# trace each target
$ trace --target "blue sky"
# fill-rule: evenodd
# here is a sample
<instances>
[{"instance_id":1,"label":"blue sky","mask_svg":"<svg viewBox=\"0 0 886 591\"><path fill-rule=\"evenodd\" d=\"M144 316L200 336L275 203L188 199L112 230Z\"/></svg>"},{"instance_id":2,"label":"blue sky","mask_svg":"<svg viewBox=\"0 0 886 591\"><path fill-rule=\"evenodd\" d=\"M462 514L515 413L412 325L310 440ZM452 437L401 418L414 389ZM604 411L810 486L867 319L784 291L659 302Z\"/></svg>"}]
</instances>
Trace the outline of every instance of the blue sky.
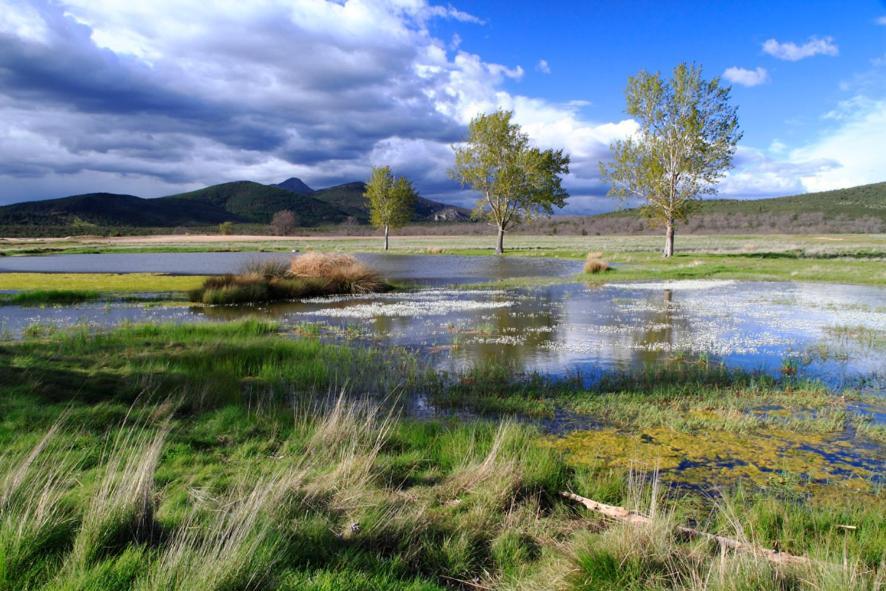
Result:
<instances>
[{"instance_id":1,"label":"blue sky","mask_svg":"<svg viewBox=\"0 0 886 591\"><path fill-rule=\"evenodd\" d=\"M723 76L730 81L744 134L733 169L720 185L721 195L737 197L759 197L843 187L886 179L886 4L875 0L844 2L547 2L466 2L436 3L423 0L257 0L253 2L166 0L143 3L115 0L0 0L0 204L96 191L156 196L242 178L272 183L297 175L316 188L366 177L371 165L388 164L413 178L424 195L465 205L474 197L447 180L452 144L460 139L471 116L498 108L514 109L516 118L540 147L564 147L573 157L569 213L597 212L615 207L596 171L612 140L629 135L636 127L624 113L623 92L627 77L641 69L667 71L684 59L701 63L707 76Z\"/></svg>"}]
</instances>

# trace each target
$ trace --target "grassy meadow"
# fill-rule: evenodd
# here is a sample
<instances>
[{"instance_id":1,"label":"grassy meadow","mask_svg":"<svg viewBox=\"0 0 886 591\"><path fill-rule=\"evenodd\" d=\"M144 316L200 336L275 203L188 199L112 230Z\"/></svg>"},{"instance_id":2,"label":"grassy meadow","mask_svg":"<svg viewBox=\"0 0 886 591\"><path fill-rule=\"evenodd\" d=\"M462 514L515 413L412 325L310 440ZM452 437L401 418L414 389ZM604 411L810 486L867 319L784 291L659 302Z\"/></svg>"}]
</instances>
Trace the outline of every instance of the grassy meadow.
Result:
<instances>
[{"instance_id":1,"label":"grassy meadow","mask_svg":"<svg viewBox=\"0 0 886 591\"><path fill-rule=\"evenodd\" d=\"M23 340L0 344L0 446L0 589L696 589L876 589L883 585L886 538L882 492L871 482L852 490L811 484L785 467L766 481L709 488L670 488L665 477L631 461L631 448L605 462L589 456L589 449L614 449L612 440L579 445L544 435L530 422L505 417L543 415L556 406L580 413L606 409L607 434L654 428L657 433L739 434L748 441L772 428L816 438L841 429L839 401L812 385L782 382L695 365L639 376L613 376L592 393L539 379L513 384L500 367L445 382L405 351L381 352L293 337L277 324L248 320L232 323L196 325L128 325L99 333L84 327L28 334ZM705 540L688 541L673 532L678 523L811 558L799 565L776 565L753 553L725 552ZM425 390L441 405L477 414L477 420L412 418L397 404L402 394ZM653 519L645 527L611 522L560 496L563 490L642 512ZM762 400L820 411L804 421L774 416L742 419L742 410Z\"/></svg>"}]
</instances>

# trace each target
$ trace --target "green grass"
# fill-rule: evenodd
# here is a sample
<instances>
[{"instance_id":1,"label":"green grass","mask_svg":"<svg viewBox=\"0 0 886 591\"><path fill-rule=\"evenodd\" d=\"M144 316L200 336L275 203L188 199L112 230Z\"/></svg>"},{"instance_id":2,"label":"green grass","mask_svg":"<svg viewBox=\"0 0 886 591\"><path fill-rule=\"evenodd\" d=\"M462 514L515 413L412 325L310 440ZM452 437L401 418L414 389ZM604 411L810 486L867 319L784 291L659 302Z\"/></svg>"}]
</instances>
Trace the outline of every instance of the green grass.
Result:
<instances>
[{"instance_id":1,"label":"green grass","mask_svg":"<svg viewBox=\"0 0 886 591\"><path fill-rule=\"evenodd\" d=\"M76 304L100 299L101 295L98 291L74 290L35 290L31 291L25 291L8 295L0 295L0 304L26 306L49 305L57 304L64 305Z\"/></svg>"},{"instance_id":2,"label":"green grass","mask_svg":"<svg viewBox=\"0 0 886 591\"><path fill-rule=\"evenodd\" d=\"M250 320L233 323L192 325L133 325L98 333L82 328L0 343L0 530L0 589L414 589L490 588L499 589L874 589L883 582L882 556L886 543L880 491L810 496L803 482L782 475L764 486L722 488L714 498L675 491L661 497L626 466L573 461L574 453L529 425L506 420L416 420L398 416L391 398L416 391L441 393L455 405L486 397L512 398L515 412L534 399L598 412L613 407L609 419L632 428L654 424L653 410L661 408L661 422L703 409L715 415L742 401L775 400L821 408L829 406L826 392L695 367L664 373L612 376L598 392L531 379L517 386L502 367L467 376L452 392L433 375L419 369L408 354L321 344L316 338L293 338L274 323ZM772 567L758 558L735 555L672 536L671 525L690 522L711 531L815 557L811 567ZM657 498L653 528L624 527L608 523L559 497L561 489L650 513L651 498ZM729 429L708 421L674 427L698 434L699 446ZM749 438L753 430L737 430L737 436Z\"/></svg>"},{"instance_id":3,"label":"green grass","mask_svg":"<svg viewBox=\"0 0 886 591\"><path fill-rule=\"evenodd\" d=\"M177 276L147 273L116 274L104 273L14 273L0 273L0 290L44 291L89 291L122 293L183 292L198 288L207 276Z\"/></svg>"}]
</instances>

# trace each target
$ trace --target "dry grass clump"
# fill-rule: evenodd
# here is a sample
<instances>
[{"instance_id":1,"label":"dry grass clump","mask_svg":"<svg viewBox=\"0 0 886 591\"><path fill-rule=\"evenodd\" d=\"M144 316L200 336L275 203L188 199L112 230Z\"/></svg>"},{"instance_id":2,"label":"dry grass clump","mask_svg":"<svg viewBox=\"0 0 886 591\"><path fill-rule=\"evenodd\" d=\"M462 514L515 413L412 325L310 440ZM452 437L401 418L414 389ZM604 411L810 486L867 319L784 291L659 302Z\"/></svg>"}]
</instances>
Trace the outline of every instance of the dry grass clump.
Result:
<instances>
[{"instance_id":1,"label":"dry grass clump","mask_svg":"<svg viewBox=\"0 0 886 591\"><path fill-rule=\"evenodd\" d=\"M213 305L249 304L291 300L300 298L330 295L372 293L388 290L390 286L383 281L377 273L349 255L320 253L308 253L294 258L290 263L281 260L255 261L248 263L238 275L231 274L207 278L202 287L190 293L191 300Z\"/></svg>"},{"instance_id":2,"label":"dry grass clump","mask_svg":"<svg viewBox=\"0 0 886 591\"><path fill-rule=\"evenodd\" d=\"M608 263L602 260L603 252L588 252L584 265L584 273L589 274L594 274L602 272L609 271L610 267Z\"/></svg>"},{"instance_id":3,"label":"dry grass clump","mask_svg":"<svg viewBox=\"0 0 886 591\"><path fill-rule=\"evenodd\" d=\"M290 272L293 277L323 280L329 285L337 288L337 293L368 293L382 290L385 285L378 274L351 255L332 253L324 253L310 252L293 258L290 267Z\"/></svg>"}]
</instances>

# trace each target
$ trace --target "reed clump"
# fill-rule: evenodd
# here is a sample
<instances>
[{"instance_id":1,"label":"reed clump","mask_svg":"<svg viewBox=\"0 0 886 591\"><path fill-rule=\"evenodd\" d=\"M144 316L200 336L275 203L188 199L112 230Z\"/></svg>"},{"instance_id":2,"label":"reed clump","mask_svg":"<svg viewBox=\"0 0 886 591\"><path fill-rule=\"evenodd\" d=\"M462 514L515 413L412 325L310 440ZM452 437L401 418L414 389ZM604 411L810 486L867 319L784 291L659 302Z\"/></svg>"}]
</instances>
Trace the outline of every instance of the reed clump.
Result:
<instances>
[{"instance_id":1,"label":"reed clump","mask_svg":"<svg viewBox=\"0 0 886 591\"><path fill-rule=\"evenodd\" d=\"M263 303L329 295L374 293L389 290L390 286L373 270L349 255L326 253L308 253L294 258L289 262L278 260L249 262L238 274L230 274L208 278L201 287L190 293L190 300L212 305L229 305Z\"/></svg>"},{"instance_id":2,"label":"reed clump","mask_svg":"<svg viewBox=\"0 0 886 591\"><path fill-rule=\"evenodd\" d=\"M352 256L344 254L310 252L293 258L290 267L290 274L295 278L320 282L324 284L331 293L369 293L383 291L388 287L377 272L362 263Z\"/></svg>"},{"instance_id":3,"label":"reed clump","mask_svg":"<svg viewBox=\"0 0 886 591\"><path fill-rule=\"evenodd\" d=\"M611 268L607 262L602 260L603 252L589 252L586 257L583 269L585 274L594 274L611 270Z\"/></svg>"}]
</instances>

